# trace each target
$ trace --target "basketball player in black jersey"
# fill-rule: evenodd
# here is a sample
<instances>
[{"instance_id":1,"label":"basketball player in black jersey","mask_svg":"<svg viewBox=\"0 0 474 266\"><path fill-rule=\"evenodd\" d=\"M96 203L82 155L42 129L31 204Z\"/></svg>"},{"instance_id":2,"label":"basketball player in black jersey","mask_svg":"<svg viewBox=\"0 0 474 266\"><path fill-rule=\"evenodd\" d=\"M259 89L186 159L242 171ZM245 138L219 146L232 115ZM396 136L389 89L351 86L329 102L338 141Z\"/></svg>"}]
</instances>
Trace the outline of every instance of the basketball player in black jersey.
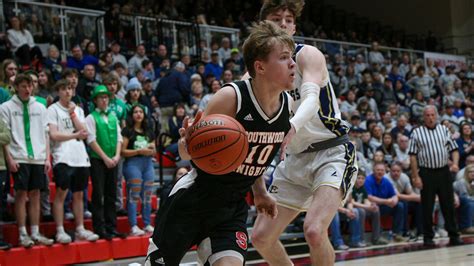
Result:
<instances>
[{"instance_id":1,"label":"basketball player in black jersey","mask_svg":"<svg viewBox=\"0 0 474 266\"><path fill-rule=\"evenodd\" d=\"M150 242L146 264L171 266L178 265L185 254L193 245L199 244L198 253L201 262L207 265L244 265L249 237L246 230L246 222L248 207L244 197L248 191L253 190L255 204L260 215L267 215L273 218L277 215L276 203L266 190L262 175L273 159L290 127L289 121L290 99L285 90L292 88L295 72L295 63L292 58L294 43L289 35L271 22L262 22L253 28L243 47L244 58L251 77L249 80L235 82L225 86L214 95L203 115L222 114L235 117L247 131L249 140L249 152L243 164L230 174L220 176L208 174L196 167L189 173L181 178L173 188L170 195L157 215L154 234ZM179 151L182 159L191 159L186 150L186 126L180 129ZM194 124L198 122L201 114L197 114ZM187 118L182 124L188 125Z\"/></svg>"}]
</instances>

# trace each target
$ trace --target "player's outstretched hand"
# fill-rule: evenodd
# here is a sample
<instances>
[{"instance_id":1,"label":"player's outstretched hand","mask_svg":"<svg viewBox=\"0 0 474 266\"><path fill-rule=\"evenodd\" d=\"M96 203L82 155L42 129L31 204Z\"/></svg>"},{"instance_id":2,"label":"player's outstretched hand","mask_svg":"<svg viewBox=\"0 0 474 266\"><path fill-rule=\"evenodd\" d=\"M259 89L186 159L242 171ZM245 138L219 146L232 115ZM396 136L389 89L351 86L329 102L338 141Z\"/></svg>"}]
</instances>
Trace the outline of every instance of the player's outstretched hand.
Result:
<instances>
[{"instance_id":1,"label":"player's outstretched hand","mask_svg":"<svg viewBox=\"0 0 474 266\"><path fill-rule=\"evenodd\" d=\"M200 109L196 114L194 118L195 119L190 119L187 115L184 119L182 124L182 128L179 129L179 133L181 138L185 138L185 139L189 138L190 132L189 128L190 129L201 120L203 113Z\"/></svg>"},{"instance_id":2,"label":"player's outstretched hand","mask_svg":"<svg viewBox=\"0 0 474 266\"><path fill-rule=\"evenodd\" d=\"M280 158L280 160L284 160L286 155L286 150L288 145L293 137L296 133L296 131L293 125L294 124L291 124L291 128L285 137L281 145Z\"/></svg>"},{"instance_id":3,"label":"player's outstretched hand","mask_svg":"<svg viewBox=\"0 0 474 266\"><path fill-rule=\"evenodd\" d=\"M186 160L191 160L191 156L189 154L187 150L187 140L188 140L191 133L190 130L193 126L199 122L202 116L202 111L198 111L194 119L191 119L187 116L184 118L182 126L179 130L180 138L178 141L178 149L181 159Z\"/></svg>"},{"instance_id":4,"label":"player's outstretched hand","mask_svg":"<svg viewBox=\"0 0 474 266\"><path fill-rule=\"evenodd\" d=\"M267 215L273 219L277 217L278 212L276 202L274 198L272 197L267 193L267 194L259 196L254 198L254 202L258 213L259 213Z\"/></svg>"}]
</instances>

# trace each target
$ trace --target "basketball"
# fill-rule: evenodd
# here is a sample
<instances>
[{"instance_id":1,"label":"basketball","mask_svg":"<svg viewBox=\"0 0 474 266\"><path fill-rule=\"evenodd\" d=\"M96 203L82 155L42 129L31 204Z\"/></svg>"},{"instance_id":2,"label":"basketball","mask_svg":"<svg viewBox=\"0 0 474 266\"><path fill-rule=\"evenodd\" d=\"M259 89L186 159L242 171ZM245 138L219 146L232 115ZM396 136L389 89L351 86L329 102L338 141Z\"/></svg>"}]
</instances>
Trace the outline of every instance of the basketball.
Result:
<instances>
[{"instance_id":1,"label":"basketball","mask_svg":"<svg viewBox=\"0 0 474 266\"><path fill-rule=\"evenodd\" d=\"M187 145L188 151L194 163L202 170L210 174L221 175L229 173L233 171L243 163L248 151L248 142L246 132L242 125L238 121L231 117L220 114L213 114L203 118L197 124L190 128L189 137Z\"/></svg>"}]
</instances>

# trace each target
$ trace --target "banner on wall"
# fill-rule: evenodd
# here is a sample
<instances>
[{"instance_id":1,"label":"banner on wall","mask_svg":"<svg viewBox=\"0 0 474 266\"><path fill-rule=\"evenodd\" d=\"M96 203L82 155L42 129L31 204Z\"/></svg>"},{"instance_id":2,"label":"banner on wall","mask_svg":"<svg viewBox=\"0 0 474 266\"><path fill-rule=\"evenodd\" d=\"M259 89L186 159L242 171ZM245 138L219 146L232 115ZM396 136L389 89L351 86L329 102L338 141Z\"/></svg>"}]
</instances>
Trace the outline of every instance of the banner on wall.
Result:
<instances>
[{"instance_id":1,"label":"banner on wall","mask_svg":"<svg viewBox=\"0 0 474 266\"><path fill-rule=\"evenodd\" d=\"M458 71L464 68L465 69L467 61L465 56L453 55L448 54L436 53L425 52L424 55L425 61L425 65L428 59L429 59L433 60L434 64L440 68L445 69L446 66L451 65L455 66L455 71Z\"/></svg>"}]
</instances>

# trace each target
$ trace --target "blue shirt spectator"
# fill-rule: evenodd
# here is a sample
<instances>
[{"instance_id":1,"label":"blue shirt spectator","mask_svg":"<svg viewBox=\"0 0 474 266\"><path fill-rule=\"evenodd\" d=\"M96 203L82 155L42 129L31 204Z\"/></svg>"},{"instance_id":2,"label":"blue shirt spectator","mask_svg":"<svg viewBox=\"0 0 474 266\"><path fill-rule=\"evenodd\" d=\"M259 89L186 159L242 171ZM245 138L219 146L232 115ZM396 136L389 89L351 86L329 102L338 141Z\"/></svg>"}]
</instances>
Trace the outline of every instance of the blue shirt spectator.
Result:
<instances>
[{"instance_id":1,"label":"blue shirt spectator","mask_svg":"<svg viewBox=\"0 0 474 266\"><path fill-rule=\"evenodd\" d=\"M78 71L82 71L85 65L91 64L95 66L97 66L99 61L98 59L92 56L87 55L82 58L83 59L77 60L76 58L70 57L68 58L67 65L68 68L74 68L78 70Z\"/></svg>"},{"instance_id":2,"label":"blue shirt spectator","mask_svg":"<svg viewBox=\"0 0 474 266\"><path fill-rule=\"evenodd\" d=\"M72 57L68 57L67 62L67 67L76 69L80 72L82 71L85 65L91 64L95 66L99 65L99 61L96 57L88 55L84 56L80 46L76 45L78 46L73 47L72 50Z\"/></svg>"},{"instance_id":3,"label":"blue shirt spectator","mask_svg":"<svg viewBox=\"0 0 474 266\"><path fill-rule=\"evenodd\" d=\"M368 194L371 195L381 198L386 199L393 197L396 194L393 186L389 180L386 176L383 176L379 184L378 182L377 182L374 174L372 174L368 176L367 177L364 185L366 189Z\"/></svg>"},{"instance_id":4,"label":"blue shirt spectator","mask_svg":"<svg viewBox=\"0 0 474 266\"><path fill-rule=\"evenodd\" d=\"M216 50L211 54L211 62L207 63L205 66L205 71L204 76L206 76L211 73L216 77L216 79L220 80L221 77L223 72L223 68L219 63L219 56Z\"/></svg>"},{"instance_id":5,"label":"blue shirt spectator","mask_svg":"<svg viewBox=\"0 0 474 266\"><path fill-rule=\"evenodd\" d=\"M155 92L155 96L161 108L162 107L169 107L173 106L177 103L183 102L189 104L191 95L190 84L189 78L187 76L184 72L185 68L183 63L178 62L173 70L168 74L162 78L158 84L157 88Z\"/></svg>"},{"instance_id":6,"label":"blue shirt spectator","mask_svg":"<svg viewBox=\"0 0 474 266\"><path fill-rule=\"evenodd\" d=\"M369 175L366 180L364 185L367 191L369 200L378 205L381 216L388 215L392 216L393 220L392 223L393 237L395 242L407 241L401 236L404 222L404 205L399 200L394 187L390 181L385 175L385 164L381 162L377 162L373 167L373 174Z\"/></svg>"}]
</instances>

